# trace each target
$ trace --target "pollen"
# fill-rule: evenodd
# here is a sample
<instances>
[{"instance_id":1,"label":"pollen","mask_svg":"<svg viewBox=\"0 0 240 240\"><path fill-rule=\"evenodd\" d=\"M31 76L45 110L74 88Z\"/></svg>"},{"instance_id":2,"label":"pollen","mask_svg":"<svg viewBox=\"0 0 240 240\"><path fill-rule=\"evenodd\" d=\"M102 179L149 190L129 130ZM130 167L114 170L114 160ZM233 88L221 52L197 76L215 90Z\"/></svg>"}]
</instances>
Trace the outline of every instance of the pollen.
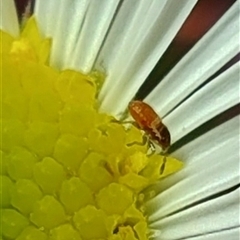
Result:
<instances>
[{"instance_id":1,"label":"pollen","mask_svg":"<svg viewBox=\"0 0 240 240\"><path fill-rule=\"evenodd\" d=\"M133 126L127 129L111 115L99 112L99 105L97 96L103 81L103 74L94 72L87 75L71 70L60 71L49 66L48 62L51 46L51 40L42 38L35 20L31 17L17 40L5 32L1 32L2 39L1 80L1 168L1 234L4 239L65 240L98 240L102 239L117 240L149 240L148 215L144 210L144 189L157 181L181 169L183 164L175 158L158 155L148 155L149 149L148 145L143 142L143 132Z\"/></svg>"}]
</instances>

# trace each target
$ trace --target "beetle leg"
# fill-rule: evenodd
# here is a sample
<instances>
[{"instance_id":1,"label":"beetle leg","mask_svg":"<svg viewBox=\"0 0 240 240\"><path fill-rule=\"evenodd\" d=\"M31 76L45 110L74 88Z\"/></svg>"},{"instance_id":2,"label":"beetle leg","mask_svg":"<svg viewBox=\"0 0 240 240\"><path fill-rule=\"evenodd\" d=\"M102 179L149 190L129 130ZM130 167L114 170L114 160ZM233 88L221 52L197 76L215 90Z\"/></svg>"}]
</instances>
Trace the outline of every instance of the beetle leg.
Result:
<instances>
[{"instance_id":1,"label":"beetle leg","mask_svg":"<svg viewBox=\"0 0 240 240\"><path fill-rule=\"evenodd\" d=\"M149 149L147 155L150 156L156 153L156 148L153 142L149 139L148 140L148 145Z\"/></svg>"},{"instance_id":2,"label":"beetle leg","mask_svg":"<svg viewBox=\"0 0 240 240\"><path fill-rule=\"evenodd\" d=\"M126 121L119 121L115 119L113 120L111 120L111 122L121 124L121 125L130 124L138 128L139 128L139 127L135 121L130 121L132 120Z\"/></svg>"},{"instance_id":3,"label":"beetle leg","mask_svg":"<svg viewBox=\"0 0 240 240\"><path fill-rule=\"evenodd\" d=\"M127 146L137 145L144 146L145 144L149 144L149 140L146 134L143 134L143 139L142 137L143 141L142 142L134 141L127 144Z\"/></svg>"},{"instance_id":4,"label":"beetle leg","mask_svg":"<svg viewBox=\"0 0 240 240\"><path fill-rule=\"evenodd\" d=\"M165 169L166 161L167 161L166 156L164 156L162 165L161 166L160 171L160 175L162 175Z\"/></svg>"}]
</instances>

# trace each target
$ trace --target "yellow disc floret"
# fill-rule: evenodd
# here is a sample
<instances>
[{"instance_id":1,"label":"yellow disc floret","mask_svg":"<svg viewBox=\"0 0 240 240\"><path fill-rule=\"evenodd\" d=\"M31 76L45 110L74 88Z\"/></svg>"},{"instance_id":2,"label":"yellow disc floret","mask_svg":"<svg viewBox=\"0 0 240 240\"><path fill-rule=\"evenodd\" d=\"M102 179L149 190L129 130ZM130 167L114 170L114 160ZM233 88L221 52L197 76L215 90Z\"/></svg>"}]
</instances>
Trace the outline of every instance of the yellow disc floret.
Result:
<instances>
[{"instance_id":1,"label":"yellow disc floret","mask_svg":"<svg viewBox=\"0 0 240 240\"><path fill-rule=\"evenodd\" d=\"M102 80L102 74L94 72L87 75L71 70L59 71L48 66L48 61L51 44L51 40L41 38L35 21L32 17L28 22L19 38L15 39L6 33L1 31L2 48L1 53L1 130L1 232L2 238L21 240L25 239L34 240L99 240L103 239L116 240L145 240L149 238L148 219L147 213L143 211L144 197L144 189L153 184L158 180L181 169L182 163L174 158L158 155L148 156L148 145L144 143L142 131L133 126L127 129L113 117L107 114L99 113L97 97Z\"/></svg>"}]
</instances>

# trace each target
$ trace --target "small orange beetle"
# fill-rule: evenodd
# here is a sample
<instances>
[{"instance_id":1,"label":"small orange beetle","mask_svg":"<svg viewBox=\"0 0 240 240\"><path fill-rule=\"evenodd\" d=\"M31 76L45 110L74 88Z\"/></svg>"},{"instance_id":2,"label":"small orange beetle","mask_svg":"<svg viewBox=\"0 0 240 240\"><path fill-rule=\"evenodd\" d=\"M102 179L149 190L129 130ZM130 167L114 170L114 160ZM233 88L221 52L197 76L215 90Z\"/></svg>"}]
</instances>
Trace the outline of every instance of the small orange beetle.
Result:
<instances>
[{"instance_id":1,"label":"small orange beetle","mask_svg":"<svg viewBox=\"0 0 240 240\"><path fill-rule=\"evenodd\" d=\"M149 136L151 140L152 140L157 143L162 147L163 151L165 151L169 148L171 140L170 134L166 126L162 123L161 119L153 109L147 104L142 101L136 100L130 102L128 107L131 115L136 122L140 129L144 130Z\"/></svg>"}]
</instances>

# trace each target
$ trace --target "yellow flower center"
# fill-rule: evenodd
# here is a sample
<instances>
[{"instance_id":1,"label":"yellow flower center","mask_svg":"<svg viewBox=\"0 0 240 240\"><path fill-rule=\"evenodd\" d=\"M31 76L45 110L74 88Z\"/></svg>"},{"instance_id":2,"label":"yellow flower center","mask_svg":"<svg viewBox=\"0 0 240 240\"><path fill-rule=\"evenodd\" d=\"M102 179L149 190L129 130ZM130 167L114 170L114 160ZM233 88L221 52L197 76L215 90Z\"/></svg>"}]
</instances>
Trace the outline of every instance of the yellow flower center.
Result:
<instances>
[{"instance_id":1,"label":"yellow flower center","mask_svg":"<svg viewBox=\"0 0 240 240\"><path fill-rule=\"evenodd\" d=\"M164 157L160 155L147 156L148 148L147 144L133 144L137 142L142 142L142 132L134 126L127 130L111 116L98 112L98 102L96 97L102 78L102 74L96 72L85 75L72 70L59 71L46 65L50 51L50 40L41 38L35 21L32 17L28 22L19 39L15 39L6 33L2 31L1 66L2 75L1 92L1 140L1 186L2 236L8 239L61 240L99 239L120 240L148 239L149 233L147 218L147 213L143 211L144 197L142 190L154 183L159 179L179 170L182 166L181 162L171 157L167 157L164 172L160 172L161 167L164 163Z\"/></svg>"}]
</instances>

